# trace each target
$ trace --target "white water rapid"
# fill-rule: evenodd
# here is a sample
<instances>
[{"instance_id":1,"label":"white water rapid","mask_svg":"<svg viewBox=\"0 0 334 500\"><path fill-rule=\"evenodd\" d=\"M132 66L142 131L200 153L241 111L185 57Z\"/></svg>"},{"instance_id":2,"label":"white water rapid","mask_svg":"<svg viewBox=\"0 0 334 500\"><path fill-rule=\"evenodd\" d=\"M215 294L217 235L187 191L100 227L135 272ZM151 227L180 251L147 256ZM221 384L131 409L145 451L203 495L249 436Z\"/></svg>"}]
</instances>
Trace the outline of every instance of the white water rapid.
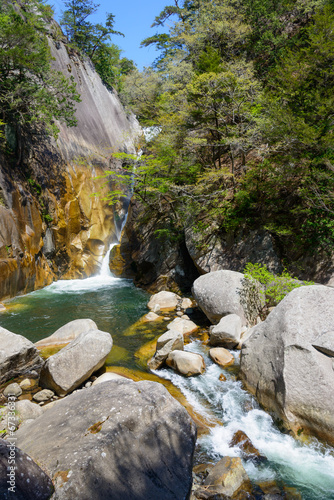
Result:
<instances>
[{"instance_id":1,"label":"white water rapid","mask_svg":"<svg viewBox=\"0 0 334 500\"><path fill-rule=\"evenodd\" d=\"M167 369L156 371L157 375L169 380L182 391L187 399L199 413L208 418L213 414L223 422L224 426L216 426L211 429L210 434L199 438L199 442L208 459L216 461L225 456L241 456L238 446L231 447L230 443L235 432L241 430L245 432L258 450L268 458L268 462L256 467L252 462L244 462L245 467L251 479L258 481L275 480L282 481L286 484L295 486L301 493L304 500L334 500L334 448L326 447L314 439L308 444L298 441L291 436L281 432L276 428L270 415L260 409L253 397L242 389L241 382L236 381L232 370L224 370L210 360L206 349L200 341L194 341L185 347L185 350L198 353L204 357L206 365L206 371L202 376L185 378ZM219 375L223 372L227 378L226 382L219 381ZM239 352L233 352L237 365L239 362Z\"/></svg>"}]
</instances>

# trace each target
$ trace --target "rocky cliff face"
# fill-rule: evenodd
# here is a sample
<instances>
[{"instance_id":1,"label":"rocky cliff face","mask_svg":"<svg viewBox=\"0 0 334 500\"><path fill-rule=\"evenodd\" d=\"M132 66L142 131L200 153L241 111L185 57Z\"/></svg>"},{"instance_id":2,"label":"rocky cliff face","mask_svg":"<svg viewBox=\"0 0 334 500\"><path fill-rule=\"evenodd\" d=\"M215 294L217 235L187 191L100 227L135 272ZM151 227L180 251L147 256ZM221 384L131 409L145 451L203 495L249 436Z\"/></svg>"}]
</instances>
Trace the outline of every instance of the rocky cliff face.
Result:
<instances>
[{"instance_id":1,"label":"rocky cliff face","mask_svg":"<svg viewBox=\"0 0 334 500\"><path fill-rule=\"evenodd\" d=\"M100 262L110 243L116 240L115 211L102 198L111 186L103 186L105 181L98 178L106 170L111 170L120 167L113 158L113 152L123 151L133 153L140 129L135 119L126 115L116 94L107 90L89 61L68 48L63 41L54 41L50 36L50 42L55 68L60 70L67 76L74 76L82 101L77 106L77 127L71 128L59 124L60 131L57 141L43 134L23 138L21 152L15 151L15 143L12 152L0 155L0 299L45 286L55 279L86 277L97 271ZM101 190L101 196L93 195Z\"/></svg>"}]
</instances>

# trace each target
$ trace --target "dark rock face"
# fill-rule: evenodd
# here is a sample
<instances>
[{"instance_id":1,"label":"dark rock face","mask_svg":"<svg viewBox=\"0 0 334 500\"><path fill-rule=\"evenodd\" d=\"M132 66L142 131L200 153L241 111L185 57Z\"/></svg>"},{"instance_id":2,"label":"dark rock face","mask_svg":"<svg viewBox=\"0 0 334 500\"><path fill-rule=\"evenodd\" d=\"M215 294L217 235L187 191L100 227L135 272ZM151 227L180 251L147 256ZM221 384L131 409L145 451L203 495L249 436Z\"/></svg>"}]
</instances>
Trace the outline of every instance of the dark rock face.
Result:
<instances>
[{"instance_id":1,"label":"dark rock face","mask_svg":"<svg viewBox=\"0 0 334 500\"><path fill-rule=\"evenodd\" d=\"M0 439L0 497L4 500L48 500L54 491L54 488L51 480L41 468L25 453L21 450L15 447L14 440L6 440ZM11 469L11 467L16 467L16 470Z\"/></svg>"},{"instance_id":2,"label":"dark rock face","mask_svg":"<svg viewBox=\"0 0 334 500\"><path fill-rule=\"evenodd\" d=\"M189 498L192 481L192 461L196 437L195 425L185 409L174 399L162 385L152 382L108 381L67 397L24 428L16 433L18 445L49 470L55 483L56 491L54 498L58 500L89 500L93 498L97 500L181 500Z\"/></svg>"},{"instance_id":3,"label":"dark rock face","mask_svg":"<svg viewBox=\"0 0 334 500\"><path fill-rule=\"evenodd\" d=\"M82 100L77 106L77 126L71 129L59 123L60 130L57 142L40 131L34 135L20 137L20 146L9 156L0 155L0 299L45 286L58 278L77 278L89 276L98 269L102 256L115 236L114 209L99 197L90 195L101 190L102 198L112 186L102 187L103 180L95 179L105 171L120 168L112 158L112 153L118 151L135 152L134 144L140 132L139 126L134 117L127 117L116 94L107 90L94 70L89 60L79 56L60 41L55 43L50 36L49 42L54 60L54 68L63 71L66 77L73 76Z\"/></svg>"},{"instance_id":4,"label":"dark rock face","mask_svg":"<svg viewBox=\"0 0 334 500\"><path fill-rule=\"evenodd\" d=\"M334 333L333 328L334 306L334 289L318 285L316 286L305 286L294 290L287 295L269 315L266 320L252 329L250 336L242 346L240 375L247 389L254 394L262 405L273 412L284 421L285 425L296 433L307 432L334 444Z\"/></svg>"}]
</instances>

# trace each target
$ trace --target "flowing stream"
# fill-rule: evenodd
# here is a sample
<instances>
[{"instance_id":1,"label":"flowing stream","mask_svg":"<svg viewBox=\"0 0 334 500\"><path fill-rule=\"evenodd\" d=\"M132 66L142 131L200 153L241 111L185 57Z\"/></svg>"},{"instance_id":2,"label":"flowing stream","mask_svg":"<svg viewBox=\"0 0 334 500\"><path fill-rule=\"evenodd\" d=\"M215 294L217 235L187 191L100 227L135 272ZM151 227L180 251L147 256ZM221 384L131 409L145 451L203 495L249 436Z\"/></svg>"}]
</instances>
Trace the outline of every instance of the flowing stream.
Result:
<instances>
[{"instance_id":1,"label":"flowing stream","mask_svg":"<svg viewBox=\"0 0 334 500\"><path fill-rule=\"evenodd\" d=\"M230 442L234 433L238 430L244 431L259 451L269 459L261 465L256 467L252 462L243 462L250 477L257 482L275 480L297 488L304 500L334 500L334 449L323 445L316 440L305 444L278 430L269 415L260 409L253 398L244 390L235 376L239 359L239 352L234 352L236 362L234 367L224 370L212 362L208 356L208 348L203 345L201 341L195 339L184 349L204 355L207 368L204 374L198 377L186 378L178 375L170 369L165 369L154 372L159 376L169 380L180 389L194 409L209 421L214 417L223 422L224 426L212 424L210 433L199 438L196 456L197 463L210 461L215 462L225 455L240 456L240 450L237 446L231 447ZM133 370L144 371L135 355L139 348L157 335L157 331L130 328L147 310L148 293L134 287L130 280L118 279L111 275L108 264L111 246L102 263L100 275L82 280L58 281L45 288L7 302L8 310L0 315L0 325L14 332L25 336L34 342L51 334L58 328L71 320L81 318L92 318L100 329L110 332L113 338L114 346L107 363L114 366L123 366ZM227 379L224 383L218 379L222 372ZM163 323L160 327L163 332L165 328Z\"/></svg>"}]
</instances>

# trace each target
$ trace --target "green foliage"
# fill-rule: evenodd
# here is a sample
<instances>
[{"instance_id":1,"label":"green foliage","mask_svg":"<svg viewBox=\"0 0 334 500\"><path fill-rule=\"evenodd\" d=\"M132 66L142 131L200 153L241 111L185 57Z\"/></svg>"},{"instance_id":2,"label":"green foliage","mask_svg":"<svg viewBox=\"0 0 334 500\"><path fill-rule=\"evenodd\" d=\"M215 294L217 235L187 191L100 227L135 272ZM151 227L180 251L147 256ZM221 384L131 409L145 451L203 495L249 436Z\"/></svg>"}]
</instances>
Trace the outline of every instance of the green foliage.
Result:
<instances>
[{"instance_id":1,"label":"green foliage","mask_svg":"<svg viewBox=\"0 0 334 500\"><path fill-rule=\"evenodd\" d=\"M91 22L87 19L98 11L99 4L95 4L92 0L66 0L64 3L66 8L60 20L60 23L68 39L73 46L79 49L90 57L103 82L110 88L117 86L119 90L122 85L123 76L127 74L135 68L134 63L126 58L120 58L121 50L114 44L109 43L112 35L116 35L125 36L120 32L114 30L115 16L110 13L106 13L106 20L104 24Z\"/></svg>"},{"instance_id":2,"label":"green foliage","mask_svg":"<svg viewBox=\"0 0 334 500\"><path fill-rule=\"evenodd\" d=\"M46 30L41 12L49 16L49 11L44 9L41 2L31 0L24 3L24 9L19 11L10 4L3 3L0 8L0 109L2 121L7 124L13 125L17 128L26 128L33 129L38 125L44 125L47 131L57 135L58 129L54 120L64 121L68 126L73 126L77 123L74 115L75 109L75 103L80 101L73 79L67 80L62 73L51 70L51 55L46 36Z\"/></svg>"},{"instance_id":3,"label":"green foliage","mask_svg":"<svg viewBox=\"0 0 334 500\"><path fill-rule=\"evenodd\" d=\"M245 267L244 272L246 279L252 282L258 282L264 285L264 290L260 291L264 298L267 306L272 306L276 305L289 293L294 289L303 286L315 285L314 283L305 281L301 282L294 278L285 270L279 275L275 275L269 271L265 265L248 263Z\"/></svg>"}]
</instances>

